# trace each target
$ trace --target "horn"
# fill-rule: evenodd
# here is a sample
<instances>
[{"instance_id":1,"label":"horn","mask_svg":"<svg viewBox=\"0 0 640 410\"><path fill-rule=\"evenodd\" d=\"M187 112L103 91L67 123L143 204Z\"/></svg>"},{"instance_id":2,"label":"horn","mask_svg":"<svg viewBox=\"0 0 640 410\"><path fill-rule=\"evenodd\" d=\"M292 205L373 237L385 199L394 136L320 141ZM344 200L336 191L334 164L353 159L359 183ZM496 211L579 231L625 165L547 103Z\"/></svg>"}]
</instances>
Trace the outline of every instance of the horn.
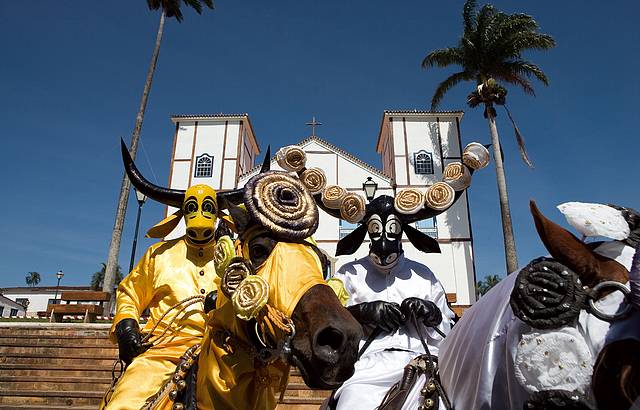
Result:
<instances>
[{"instance_id":1,"label":"horn","mask_svg":"<svg viewBox=\"0 0 640 410\"><path fill-rule=\"evenodd\" d=\"M234 189L232 190L224 191L220 191L216 193L216 198L218 205L220 209L228 209L232 206L230 204L236 205L240 205L244 200L244 189Z\"/></svg>"},{"instance_id":2,"label":"horn","mask_svg":"<svg viewBox=\"0 0 640 410\"><path fill-rule=\"evenodd\" d=\"M438 215L446 211L452 207L466 190L462 190L460 191L455 191L455 195L452 204L448 208L440 210L433 209L425 205L424 207L414 214L404 214L398 215L403 223L408 224L416 222L422 220L428 219Z\"/></svg>"},{"instance_id":3,"label":"horn","mask_svg":"<svg viewBox=\"0 0 640 410\"><path fill-rule=\"evenodd\" d=\"M163 204L177 208L181 208L184 201L185 191L183 190L177 190L160 187L152 183L145 179L135 165L123 139L121 137L121 150L124 167L130 181L139 192L152 199Z\"/></svg>"},{"instance_id":4,"label":"horn","mask_svg":"<svg viewBox=\"0 0 640 410\"><path fill-rule=\"evenodd\" d=\"M626 268L614 260L593 252L586 244L568 231L544 216L540 211L534 201L530 201L530 208L538 234L544 245L553 258L576 272L585 286L592 287L604 280L612 280L626 284L628 273Z\"/></svg>"},{"instance_id":5,"label":"horn","mask_svg":"<svg viewBox=\"0 0 640 410\"><path fill-rule=\"evenodd\" d=\"M640 245L638 245L635 251L631 268L629 275L630 289L631 289L630 300L632 304L636 306L636 308L640 309Z\"/></svg>"},{"instance_id":6,"label":"horn","mask_svg":"<svg viewBox=\"0 0 640 410\"><path fill-rule=\"evenodd\" d=\"M260 173L262 173L266 172L270 170L271 158L270 149L270 145L268 145L261 169L260 168Z\"/></svg>"}]
</instances>

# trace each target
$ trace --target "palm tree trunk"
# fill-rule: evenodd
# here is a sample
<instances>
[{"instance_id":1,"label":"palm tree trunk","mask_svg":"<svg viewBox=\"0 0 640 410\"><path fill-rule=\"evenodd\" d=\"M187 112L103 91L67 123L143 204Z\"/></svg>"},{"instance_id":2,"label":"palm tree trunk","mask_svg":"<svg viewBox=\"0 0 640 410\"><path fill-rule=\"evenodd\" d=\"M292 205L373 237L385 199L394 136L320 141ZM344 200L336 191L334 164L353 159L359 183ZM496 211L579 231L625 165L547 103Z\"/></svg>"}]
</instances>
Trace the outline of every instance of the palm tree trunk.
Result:
<instances>
[{"instance_id":1,"label":"palm tree trunk","mask_svg":"<svg viewBox=\"0 0 640 410\"><path fill-rule=\"evenodd\" d=\"M102 291L111 293L111 301L105 305L105 314L109 314L115 309L115 294L114 287L122 234L129 194L130 188L130 182L125 172L122 181L112 236L110 244ZM155 45L151 59L135 124L130 145L130 155L135 158L149 93L152 85L153 76L156 68L162 38L165 19L164 10L161 14Z\"/></svg>"},{"instance_id":2,"label":"palm tree trunk","mask_svg":"<svg viewBox=\"0 0 640 410\"><path fill-rule=\"evenodd\" d=\"M500 145L499 137L493 112L492 107L487 107L487 117L489 125L494 155L497 182L501 212L504 241L507 274L517 271L518 266L516 248L507 191L506 179L503 164L503 160Z\"/></svg>"}]
</instances>

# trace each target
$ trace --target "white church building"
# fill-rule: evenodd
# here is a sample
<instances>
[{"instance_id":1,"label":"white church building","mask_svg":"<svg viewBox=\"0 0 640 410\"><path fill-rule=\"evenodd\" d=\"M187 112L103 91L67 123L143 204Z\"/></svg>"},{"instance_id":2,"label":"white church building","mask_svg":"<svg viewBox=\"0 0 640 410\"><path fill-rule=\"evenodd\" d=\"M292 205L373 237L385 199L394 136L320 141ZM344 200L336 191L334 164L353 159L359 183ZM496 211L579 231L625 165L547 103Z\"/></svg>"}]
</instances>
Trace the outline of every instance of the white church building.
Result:
<instances>
[{"instance_id":1,"label":"white church building","mask_svg":"<svg viewBox=\"0 0 640 410\"><path fill-rule=\"evenodd\" d=\"M297 143L307 154L307 167L319 167L325 171L328 184L335 184L364 195L363 184L370 177L378 186L376 196L385 194L393 196L394 189L410 187L425 190L429 185L442 180L442 171L448 162L461 161L462 146L460 132L461 111L443 112L415 111L387 111L383 113L376 149L382 160L382 171L366 163L355 156L313 134ZM258 170L260 148L248 115L213 114L209 115L177 115L170 117L175 127L169 182L170 188L183 189L195 184L207 184L217 190L232 189L244 185ZM403 246L406 256L428 265L442 282L452 305L458 313L476 301L475 287L476 279L473 255L473 243L467 194L465 193L449 210L430 220L418 222L416 227L439 241L441 254L427 254L417 251L405 238ZM356 226L336 219L320 211L320 223L314 238L331 262L331 274L346 262L365 256L369 252L367 240L354 255L334 257L337 241L353 230ZM181 236L185 231L182 223L169 237ZM280 169L273 159L271 169Z\"/></svg>"}]
</instances>

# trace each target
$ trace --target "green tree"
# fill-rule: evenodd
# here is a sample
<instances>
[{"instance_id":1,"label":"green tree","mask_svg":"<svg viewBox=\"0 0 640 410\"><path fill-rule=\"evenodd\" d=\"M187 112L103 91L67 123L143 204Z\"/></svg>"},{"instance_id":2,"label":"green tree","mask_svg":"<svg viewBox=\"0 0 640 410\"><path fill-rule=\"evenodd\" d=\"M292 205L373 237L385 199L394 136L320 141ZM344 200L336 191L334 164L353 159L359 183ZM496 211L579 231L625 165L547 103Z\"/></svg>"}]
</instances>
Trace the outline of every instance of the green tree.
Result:
<instances>
[{"instance_id":1,"label":"green tree","mask_svg":"<svg viewBox=\"0 0 640 410\"><path fill-rule=\"evenodd\" d=\"M103 288L104 281L106 269L106 264L101 262L101 269L93 274L90 285L92 290L99 290ZM123 278L122 275L121 268L118 264L116 271L115 281L114 285L116 286L120 283Z\"/></svg>"},{"instance_id":2,"label":"green tree","mask_svg":"<svg viewBox=\"0 0 640 410\"><path fill-rule=\"evenodd\" d=\"M27 285L33 287L37 286L40 282L41 281L41 277L39 273L37 272L28 272L28 273L25 278L25 281Z\"/></svg>"},{"instance_id":3,"label":"green tree","mask_svg":"<svg viewBox=\"0 0 640 410\"><path fill-rule=\"evenodd\" d=\"M466 0L463 10L464 31L457 46L434 50L427 55L422 62L422 68L459 66L460 70L447 78L438 85L431 100L431 109L435 110L446 93L455 85L464 81L474 81L478 87L468 96L468 104L473 108L483 103L485 117L488 121L494 156L502 219L507 273L516 272L518 264L508 199L507 188L499 137L495 121L496 115L495 105L505 105L507 90L497 82L500 81L520 87L527 94L534 95L534 90L530 80L534 78L548 86L548 78L538 66L524 59L522 53L528 50L546 50L555 46L555 41L550 35L538 33L539 26L532 16L520 13L510 14L499 12L491 4L484 5L478 12L475 0ZM508 110L506 111L514 126L522 158L531 167L531 163L527 155L522 137Z\"/></svg>"},{"instance_id":4,"label":"green tree","mask_svg":"<svg viewBox=\"0 0 640 410\"><path fill-rule=\"evenodd\" d=\"M204 5L213 10L213 0L147 0L148 7L152 10L157 10L161 9L159 26L157 31L156 40L147 74L145 83L131 138L130 149L131 157L135 158L148 97L157 63L165 21L165 17L169 18L173 17L180 23L183 18L181 8L182 4L192 8L200 15ZM125 172L122 180L111 241L109 247L103 291L112 292L115 282L116 272L123 228L130 189L130 183ZM111 309L111 303L107 303L105 309L108 313ZM112 295L113 302L116 295Z\"/></svg>"},{"instance_id":5,"label":"green tree","mask_svg":"<svg viewBox=\"0 0 640 410\"><path fill-rule=\"evenodd\" d=\"M476 288L477 294L480 296L485 294L493 287L499 283L502 278L497 275L487 275L484 280L477 281Z\"/></svg>"}]
</instances>

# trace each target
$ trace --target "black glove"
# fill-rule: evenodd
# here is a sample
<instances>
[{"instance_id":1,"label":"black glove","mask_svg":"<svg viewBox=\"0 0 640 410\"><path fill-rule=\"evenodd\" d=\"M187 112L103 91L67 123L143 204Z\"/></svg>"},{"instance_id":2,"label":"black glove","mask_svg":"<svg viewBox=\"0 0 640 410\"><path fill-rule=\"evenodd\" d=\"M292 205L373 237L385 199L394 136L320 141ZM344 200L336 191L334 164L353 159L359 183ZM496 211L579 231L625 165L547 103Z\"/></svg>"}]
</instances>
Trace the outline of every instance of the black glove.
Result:
<instances>
[{"instance_id":1,"label":"black glove","mask_svg":"<svg viewBox=\"0 0 640 410\"><path fill-rule=\"evenodd\" d=\"M204 301L204 310L205 314L207 314L212 310L216 309L217 295L217 291L212 291L207 294Z\"/></svg>"},{"instance_id":2,"label":"black glove","mask_svg":"<svg viewBox=\"0 0 640 410\"><path fill-rule=\"evenodd\" d=\"M138 323L133 319L122 319L116 326L115 333L117 338L119 351L119 358L128 366L135 357L147 350L151 346L148 344L143 344L142 341L143 336L140 331Z\"/></svg>"},{"instance_id":3,"label":"black glove","mask_svg":"<svg viewBox=\"0 0 640 410\"><path fill-rule=\"evenodd\" d=\"M372 302L366 302L351 306L347 308L356 320L363 326L375 327L379 327L384 331L390 333L395 332L404 321L406 320L397 303L382 301L374 301Z\"/></svg>"},{"instance_id":4,"label":"black glove","mask_svg":"<svg viewBox=\"0 0 640 410\"><path fill-rule=\"evenodd\" d=\"M427 327L434 327L439 325L442 321L442 314L439 308L431 301L430 301L415 297L409 297L403 301L400 308L407 320L410 318L412 313L415 314L417 320L422 320Z\"/></svg>"}]
</instances>

